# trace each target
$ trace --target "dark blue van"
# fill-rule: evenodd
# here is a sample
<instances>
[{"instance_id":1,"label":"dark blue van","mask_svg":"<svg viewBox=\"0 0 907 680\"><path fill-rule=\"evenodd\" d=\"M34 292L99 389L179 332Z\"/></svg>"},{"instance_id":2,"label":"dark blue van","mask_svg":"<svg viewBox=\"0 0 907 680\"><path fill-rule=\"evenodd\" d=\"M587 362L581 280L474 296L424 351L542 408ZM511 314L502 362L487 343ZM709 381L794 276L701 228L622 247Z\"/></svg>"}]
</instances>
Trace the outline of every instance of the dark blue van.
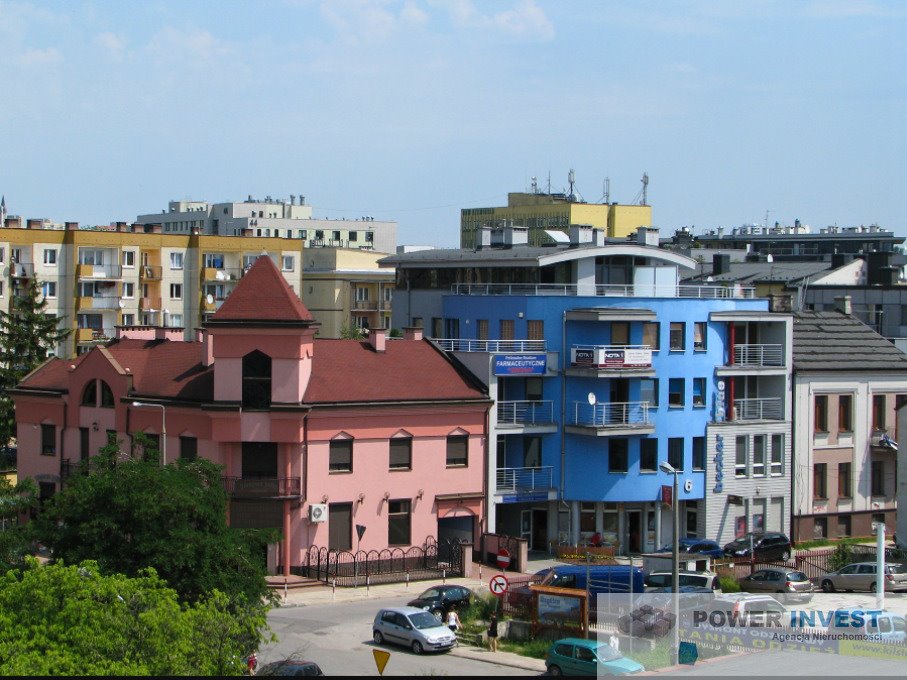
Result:
<instances>
[{"instance_id":1,"label":"dark blue van","mask_svg":"<svg viewBox=\"0 0 907 680\"><path fill-rule=\"evenodd\" d=\"M535 575L541 578L540 585L569 588L574 588L583 590L587 589L587 573L589 578L588 587L590 595L596 595L602 593L643 593L645 589L644 581L645 573L641 567L631 567L627 565L592 565L588 567L577 565L564 565L542 570Z\"/></svg>"}]
</instances>

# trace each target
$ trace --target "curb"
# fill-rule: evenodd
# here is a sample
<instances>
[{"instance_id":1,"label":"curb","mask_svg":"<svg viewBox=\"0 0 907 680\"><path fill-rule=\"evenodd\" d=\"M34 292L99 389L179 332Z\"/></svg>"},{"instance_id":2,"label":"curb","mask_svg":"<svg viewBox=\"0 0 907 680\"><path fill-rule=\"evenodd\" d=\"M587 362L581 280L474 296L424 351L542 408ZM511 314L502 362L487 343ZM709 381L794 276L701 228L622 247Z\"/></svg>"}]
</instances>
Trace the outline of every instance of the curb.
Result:
<instances>
[{"instance_id":1,"label":"curb","mask_svg":"<svg viewBox=\"0 0 907 680\"><path fill-rule=\"evenodd\" d=\"M452 655L478 661L530 671L538 673L547 671L543 661L539 659L531 659L537 661L539 665L532 665L528 662L523 662L507 657L503 658L498 654L485 650L479 651L479 648L473 647L469 647L465 649L461 646L452 648L449 653ZM504 652L507 654L513 654L510 652Z\"/></svg>"}]
</instances>

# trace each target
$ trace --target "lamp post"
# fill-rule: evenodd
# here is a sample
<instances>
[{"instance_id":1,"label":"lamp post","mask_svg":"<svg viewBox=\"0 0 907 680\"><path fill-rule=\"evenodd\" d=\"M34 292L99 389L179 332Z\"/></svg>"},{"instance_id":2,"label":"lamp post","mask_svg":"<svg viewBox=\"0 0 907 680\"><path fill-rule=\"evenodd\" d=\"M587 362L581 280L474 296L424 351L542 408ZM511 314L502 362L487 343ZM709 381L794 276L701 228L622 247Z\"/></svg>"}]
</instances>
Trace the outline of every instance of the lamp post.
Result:
<instances>
[{"instance_id":1,"label":"lamp post","mask_svg":"<svg viewBox=\"0 0 907 680\"><path fill-rule=\"evenodd\" d=\"M161 444L160 450L162 463L162 466L166 465L166 407L162 404L133 401L132 406L137 408L146 407L156 407L161 409L162 413Z\"/></svg>"},{"instance_id":2,"label":"lamp post","mask_svg":"<svg viewBox=\"0 0 907 680\"><path fill-rule=\"evenodd\" d=\"M679 520L678 487L678 470L663 460L658 466L662 471L673 475L672 510L673 527L672 546L672 603L675 619L673 628L674 634L674 642L672 652L672 663L676 666L679 662L679 626L680 622L679 601Z\"/></svg>"}]
</instances>

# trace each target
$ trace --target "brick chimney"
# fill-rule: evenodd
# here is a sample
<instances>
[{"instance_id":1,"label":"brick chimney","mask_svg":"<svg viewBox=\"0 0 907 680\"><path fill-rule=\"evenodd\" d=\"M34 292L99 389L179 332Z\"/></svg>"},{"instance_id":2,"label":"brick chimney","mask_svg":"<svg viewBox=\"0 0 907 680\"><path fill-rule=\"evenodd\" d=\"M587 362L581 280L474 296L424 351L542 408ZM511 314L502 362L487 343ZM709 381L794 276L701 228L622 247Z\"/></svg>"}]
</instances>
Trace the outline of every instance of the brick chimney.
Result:
<instances>
[{"instance_id":1,"label":"brick chimney","mask_svg":"<svg viewBox=\"0 0 907 680\"><path fill-rule=\"evenodd\" d=\"M70 222L68 221L64 223L65 229L65 230L70 231L74 231L78 230L79 226L79 222Z\"/></svg>"},{"instance_id":2,"label":"brick chimney","mask_svg":"<svg viewBox=\"0 0 907 680\"><path fill-rule=\"evenodd\" d=\"M423 328L419 327L404 327L403 331L405 340L410 340L421 341L423 338Z\"/></svg>"},{"instance_id":3,"label":"brick chimney","mask_svg":"<svg viewBox=\"0 0 907 680\"><path fill-rule=\"evenodd\" d=\"M369 343L376 352L385 352L386 348L387 333L387 329L383 328L375 328L369 330Z\"/></svg>"},{"instance_id":4,"label":"brick chimney","mask_svg":"<svg viewBox=\"0 0 907 680\"><path fill-rule=\"evenodd\" d=\"M40 229L42 225L42 219L37 219L31 218L26 221L26 229Z\"/></svg>"}]
</instances>

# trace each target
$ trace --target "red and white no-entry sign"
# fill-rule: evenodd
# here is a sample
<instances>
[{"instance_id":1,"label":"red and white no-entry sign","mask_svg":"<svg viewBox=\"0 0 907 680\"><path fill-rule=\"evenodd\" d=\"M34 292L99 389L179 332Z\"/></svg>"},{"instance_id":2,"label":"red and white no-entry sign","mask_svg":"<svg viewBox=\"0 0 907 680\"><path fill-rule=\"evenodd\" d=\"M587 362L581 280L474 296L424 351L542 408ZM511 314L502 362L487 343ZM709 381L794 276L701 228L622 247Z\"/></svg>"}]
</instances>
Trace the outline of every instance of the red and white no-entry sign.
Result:
<instances>
[{"instance_id":1,"label":"red and white no-entry sign","mask_svg":"<svg viewBox=\"0 0 907 680\"><path fill-rule=\"evenodd\" d=\"M490 591L497 596L503 596L509 588L509 580L504 576L499 574L491 578L489 585Z\"/></svg>"},{"instance_id":2,"label":"red and white no-entry sign","mask_svg":"<svg viewBox=\"0 0 907 680\"><path fill-rule=\"evenodd\" d=\"M499 568L503 570L507 568L510 564L511 558L509 551L504 548L498 550L496 557L496 563Z\"/></svg>"}]
</instances>

